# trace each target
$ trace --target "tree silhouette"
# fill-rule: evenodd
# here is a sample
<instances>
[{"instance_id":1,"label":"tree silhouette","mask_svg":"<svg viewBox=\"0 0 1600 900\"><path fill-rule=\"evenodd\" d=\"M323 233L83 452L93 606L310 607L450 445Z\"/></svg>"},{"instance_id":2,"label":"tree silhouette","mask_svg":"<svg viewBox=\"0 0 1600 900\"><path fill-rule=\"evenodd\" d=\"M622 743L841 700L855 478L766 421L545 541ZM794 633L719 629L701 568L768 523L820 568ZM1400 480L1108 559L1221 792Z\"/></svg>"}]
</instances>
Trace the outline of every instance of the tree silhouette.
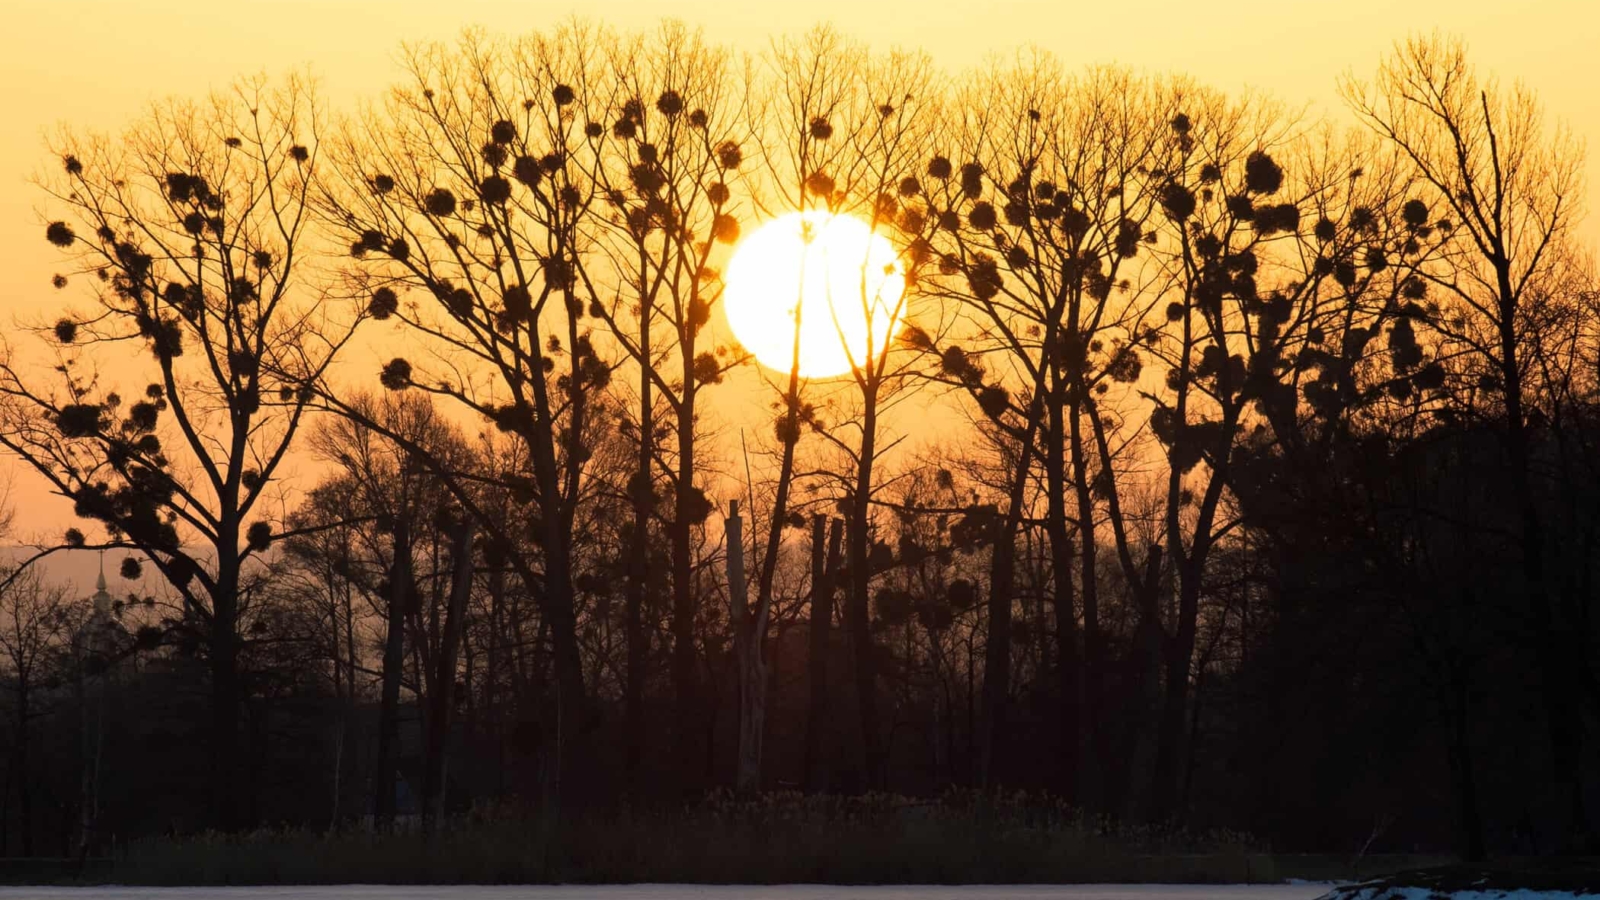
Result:
<instances>
[{"instance_id":1,"label":"tree silhouette","mask_svg":"<svg viewBox=\"0 0 1600 900\"><path fill-rule=\"evenodd\" d=\"M800 38L777 43L772 53L768 133L773 134L766 162L773 186L773 213L795 212L854 217L868 224L871 234L900 246L911 243L897 227L900 184L921 166L939 111L940 86L927 55L911 53L872 54L823 27ZM861 769L867 787L881 786L886 776L882 729L877 710L877 651L871 631L869 590L876 563L872 518L876 466L896 441L884 439L880 419L894 405L907 365L894 335L908 317L913 301L918 267L913 259L902 265L905 288L889 297L866 276L873 252L870 243L862 249L860 288L845 296L828 295L829 312L851 368L837 402L842 422L826 427L814 422L813 429L845 463L822 480L835 483L844 517L846 599L843 616L850 639L862 754ZM854 347L840 321L858 312L867 325L862 347Z\"/></svg>"},{"instance_id":2,"label":"tree silhouette","mask_svg":"<svg viewBox=\"0 0 1600 900\"><path fill-rule=\"evenodd\" d=\"M0 593L0 653L10 676L13 740L10 763L15 772L22 854L31 856L35 851L34 805L37 794L31 760L33 721L42 714L40 705L50 702L51 689L68 671L62 660L75 631L86 618L80 604L68 600L62 586L45 583L36 569L8 573L7 585Z\"/></svg>"},{"instance_id":3,"label":"tree silhouette","mask_svg":"<svg viewBox=\"0 0 1600 900\"><path fill-rule=\"evenodd\" d=\"M1596 772L1584 753L1600 702L1593 589L1600 571L1600 290L1577 224L1582 154L1527 93L1476 75L1459 45L1436 37L1401 43L1372 82L1346 81L1354 128L1316 120L1266 98L1102 65L1075 71L1029 50L946 79L924 53L871 51L826 27L781 40L749 60L674 22L637 34L572 23L513 39L470 30L454 43L407 46L402 84L319 143L321 110L304 81L249 81L204 102L158 105L119 137L66 136L55 142L43 233L65 261L55 287L87 289L20 333L0 361L0 444L94 524L42 542L0 579L1 730L10 761L0 835L42 854L59 842L249 825L391 829L412 786L424 836L449 865L447 831L543 816L540 851L496 872L550 875L613 859L637 872L770 876L823 842L863 842L854 878L902 877L889 824L930 809L936 838L971 824L1004 860L1015 837L1090 839L1114 856L1149 849L1456 850L1465 858L1585 848ZM796 212L817 224L848 215L895 249L902 296L838 288L808 310L844 339L846 314L871 309L870 351L845 343L850 372L808 379L798 311L783 360L767 369L721 338L722 269L746 230ZM105 547L143 596L86 610L35 568L43 558ZM776 848L702 868L686 850L698 829L747 831ZM715 438L748 399L771 405L753 439ZM918 799L755 797L796 784L812 794L889 791ZM814 287L775 280L764 286L781 307ZM115 695L95 685L105 664L117 665ZM712 497L741 505L716 522Z\"/></svg>"},{"instance_id":4,"label":"tree silhouette","mask_svg":"<svg viewBox=\"0 0 1600 900\"><path fill-rule=\"evenodd\" d=\"M599 216L599 239L612 259L612 280L586 271L591 294L605 298L591 309L612 331L611 336L637 369L635 411L622 427L636 439L636 463L624 489L633 506L632 526L624 552L627 558L627 754L630 784L637 793L640 760L645 750L644 709L647 645L642 609L664 574L671 575L672 687L676 704L675 753L680 776L691 772L705 699L696 678L695 615L695 535L711 511L701 477L697 474L698 404L701 390L722 380L724 371L736 362L725 346L711 347L703 335L722 288L711 260L716 248L738 239L739 227L732 190L739 182L744 143L749 137L745 104L731 59L679 24L666 24L649 37L609 44L610 126L594 137L587 163L610 216ZM649 537L656 527L661 476L670 495L670 516L664 516L671 547L670 573L651 571ZM676 444L658 447L657 430L665 425Z\"/></svg>"},{"instance_id":5,"label":"tree silhouette","mask_svg":"<svg viewBox=\"0 0 1600 900\"><path fill-rule=\"evenodd\" d=\"M611 380L611 368L599 355L585 317L598 298L588 295L583 223L597 195L578 158L604 113L591 91L598 76L594 32L574 27L509 46L470 33L457 51L436 45L414 48L405 63L412 83L340 138L337 161L341 181L322 198L326 217L346 240L372 298L368 307L376 318L395 317L443 356L431 373L398 356L383 367L379 381L390 390L417 389L448 399L522 442L531 466L530 474L505 472L506 483L521 483L530 508L526 520L490 523L468 505L466 484L451 478L452 491L502 547L534 546L538 553L515 556L520 577L535 585L554 643L558 692L558 765L546 787L558 807L572 802L581 788L565 792L583 765L584 673L578 639L576 525L595 442L613 423L602 393Z\"/></svg>"},{"instance_id":6,"label":"tree silhouette","mask_svg":"<svg viewBox=\"0 0 1600 900\"><path fill-rule=\"evenodd\" d=\"M312 223L308 205L316 189L320 112L308 85L294 78L278 87L248 81L206 103L160 106L119 139L65 136L57 148L64 173L45 188L68 219L50 223L46 237L65 251L94 289L92 305L38 332L58 360L49 379L32 359L12 351L0 367L0 441L72 503L77 516L98 521L116 543L138 550L183 600L183 624L203 636L212 677L212 822L226 831L243 825L238 741L241 693L238 661L250 609L251 559L269 548L276 528L261 507L275 483L312 396L309 385L324 373L352 331L316 298L316 286L302 277ZM148 385L130 399L103 385L99 367L112 366L118 380L148 374ZM120 343L143 348L135 363L110 356Z\"/></svg>"},{"instance_id":7,"label":"tree silhouette","mask_svg":"<svg viewBox=\"0 0 1600 900\"><path fill-rule=\"evenodd\" d=\"M1155 150L1152 89L1117 71L1093 72L1081 84L1068 80L1049 57L1037 56L986 73L962 94L961 165L943 155L935 159L923 184L931 207L946 209L932 242L974 344L929 345L937 353L934 377L960 388L1005 443L1002 457L1014 462L992 558L985 702L987 757L1004 733L1015 534L1024 514L1029 471L1036 460L1046 481L1046 513L1056 614L1062 763L1060 787L1071 797L1080 776L1080 741L1102 759L1107 753L1094 724L1101 656L1091 460L1082 423L1093 410L1090 392L1139 378L1142 332L1136 327L1150 303L1145 290L1113 299L1111 288L1131 270L1144 243L1154 194L1141 177ZM1080 650L1074 592L1074 531L1080 534L1083 634Z\"/></svg>"},{"instance_id":8,"label":"tree silhouette","mask_svg":"<svg viewBox=\"0 0 1600 900\"><path fill-rule=\"evenodd\" d=\"M1431 191L1431 204L1450 211L1453 247L1450 269L1431 278L1448 294L1452 309L1439 325L1480 358L1484 387L1494 394L1504 435L1507 473L1519 498L1523 590L1538 633L1547 730L1554 764L1555 794L1567 800L1566 840L1575 848L1594 841L1580 786L1583 736L1574 695L1583 651L1569 642L1575 604L1552 596L1545 568L1546 536L1533 481L1529 416L1538 395L1527 357L1532 331L1540 326L1540 295L1555 277L1577 209L1582 155L1563 130L1546 137L1543 112L1526 89L1503 90L1494 81L1480 82L1459 42L1418 38L1399 45L1371 84L1351 81L1342 86L1350 105L1373 130L1397 147Z\"/></svg>"}]
</instances>

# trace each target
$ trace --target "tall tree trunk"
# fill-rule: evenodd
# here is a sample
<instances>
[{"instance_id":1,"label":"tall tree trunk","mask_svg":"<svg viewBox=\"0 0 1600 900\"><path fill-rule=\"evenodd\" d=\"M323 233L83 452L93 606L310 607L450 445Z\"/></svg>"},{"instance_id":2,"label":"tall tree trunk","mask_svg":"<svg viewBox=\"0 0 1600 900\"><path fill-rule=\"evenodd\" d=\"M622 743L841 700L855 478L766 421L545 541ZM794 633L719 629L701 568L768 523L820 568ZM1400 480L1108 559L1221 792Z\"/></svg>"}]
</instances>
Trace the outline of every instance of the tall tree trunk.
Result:
<instances>
[{"instance_id":1,"label":"tall tree trunk","mask_svg":"<svg viewBox=\"0 0 1600 900\"><path fill-rule=\"evenodd\" d=\"M445 617L439 641L433 692L430 702L422 811L425 834L430 834L443 814L444 760L454 704L454 691L458 652L473 579L473 549L474 525L465 518L457 527L452 546L453 571Z\"/></svg>"},{"instance_id":2,"label":"tall tree trunk","mask_svg":"<svg viewBox=\"0 0 1600 900\"><path fill-rule=\"evenodd\" d=\"M868 397L865 406L861 445L855 482L850 500L847 526L849 587L846 611L846 623L852 649L853 671L861 740L863 784L869 789L884 787L884 764L877 712L875 667L876 663L870 620L869 586L871 578L869 528L873 464L875 454L876 410L875 397Z\"/></svg>"},{"instance_id":3,"label":"tall tree trunk","mask_svg":"<svg viewBox=\"0 0 1600 900\"><path fill-rule=\"evenodd\" d=\"M653 379L651 351L651 300L645 285L640 284L640 319L638 339L639 379L639 440L635 470L627 487L633 509L633 524L629 550L627 592L625 599L625 635L627 646L627 665L624 694L624 754L626 789L630 795L637 797L642 786L640 768L645 738L643 691L645 679L646 641L642 612L651 572L649 534L653 503L654 481L653 475L654 439ZM646 271L641 246L640 272Z\"/></svg>"},{"instance_id":4,"label":"tall tree trunk","mask_svg":"<svg viewBox=\"0 0 1600 900\"><path fill-rule=\"evenodd\" d=\"M806 790L815 793L826 790L829 781L822 753L822 736L826 726L828 691L828 659L830 652L836 574L840 563L840 547L842 539L842 523L835 518L826 535L826 550L824 550L825 518L819 514L812 518L812 600L809 613L808 656L809 701L803 761L803 777Z\"/></svg>"},{"instance_id":5,"label":"tall tree trunk","mask_svg":"<svg viewBox=\"0 0 1600 900\"><path fill-rule=\"evenodd\" d=\"M1138 698L1136 712L1131 717L1126 739L1128 750L1109 767L1108 804L1122 812L1124 818L1130 819L1151 814L1154 779L1136 783L1135 775L1149 772L1154 764L1154 724L1158 721L1162 703L1161 676L1166 636L1159 609L1159 595L1162 588L1164 545L1152 542L1146 549L1142 573L1138 573L1134 595L1138 608L1131 654L1136 662L1135 689ZM1131 568L1133 563L1125 561L1124 566Z\"/></svg>"},{"instance_id":6,"label":"tall tree trunk","mask_svg":"<svg viewBox=\"0 0 1600 900\"><path fill-rule=\"evenodd\" d=\"M1005 770L1006 725L1010 693L1011 649L1015 571L1015 529L1011 526L1012 518L1009 511L993 542L990 569L982 701L978 783L981 788L997 787Z\"/></svg>"},{"instance_id":7,"label":"tall tree trunk","mask_svg":"<svg viewBox=\"0 0 1600 900\"><path fill-rule=\"evenodd\" d=\"M393 556L390 569L386 632L382 665L377 757L373 806L375 827L381 830L391 826L395 813L395 794L399 747L399 699L404 661L404 620L406 609L410 602L412 537L409 517L403 512L394 519Z\"/></svg>"},{"instance_id":8,"label":"tall tree trunk","mask_svg":"<svg viewBox=\"0 0 1600 900\"><path fill-rule=\"evenodd\" d=\"M1190 675L1198 624L1198 611L1209 555L1216 537L1213 531L1217 510L1228 480L1232 449L1243 407L1225 365L1217 377L1217 395L1223 399L1220 424L1223 441L1215 445L1205 461L1210 474L1195 515L1186 553L1180 516L1182 476L1181 467L1172 464L1168 472L1165 530L1168 554L1172 558L1176 575L1178 606L1172 634L1165 641L1165 685L1157 727L1157 746L1153 777L1153 819L1171 819L1183 815L1178 803ZM1181 434L1187 427L1187 402L1192 372L1181 368L1174 414ZM1186 323L1184 360L1188 361L1192 337ZM1212 345L1229 354L1225 339Z\"/></svg>"},{"instance_id":9,"label":"tall tree trunk","mask_svg":"<svg viewBox=\"0 0 1600 900\"><path fill-rule=\"evenodd\" d=\"M705 497L695 485L695 405L697 390L693 369L695 326L691 324L680 333L683 386L677 411L677 436L678 450L675 507L670 539L673 593L670 625L673 641L671 668L675 709L674 742L675 768L686 789L696 786L696 745L706 713L700 701L695 640L696 605L693 587L693 525L705 517Z\"/></svg>"},{"instance_id":10,"label":"tall tree trunk","mask_svg":"<svg viewBox=\"0 0 1600 900\"><path fill-rule=\"evenodd\" d=\"M243 784L241 775L239 737L241 694L238 669L238 581L237 530L225 528L217 545L220 552L219 569L212 598L212 617L209 645L212 683L211 702L211 787L212 819L214 827L225 833L235 832L242 826L240 796Z\"/></svg>"},{"instance_id":11,"label":"tall tree trunk","mask_svg":"<svg viewBox=\"0 0 1600 900\"><path fill-rule=\"evenodd\" d=\"M759 792L761 785L761 769L765 723L766 673L762 655L766 607L759 599L755 612L749 608L746 591L742 521L738 513L738 500L732 500L726 522L728 591L730 600L730 616L734 629L739 708L739 721L736 789L740 794L751 795Z\"/></svg>"},{"instance_id":12,"label":"tall tree trunk","mask_svg":"<svg viewBox=\"0 0 1600 900\"><path fill-rule=\"evenodd\" d=\"M341 811L340 803L343 786L344 753L348 723L348 710L354 695L353 680L346 685L345 678L346 669L341 646L340 585L335 569L330 565L325 573L329 602L330 648L334 691L335 717L333 732L334 749L331 770L331 789L329 819L330 829L337 825Z\"/></svg>"},{"instance_id":13,"label":"tall tree trunk","mask_svg":"<svg viewBox=\"0 0 1600 900\"><path fill-rule=\"evenodd\" d=\"M343 597L345 622L346 660L346 677L345 682L349 689L344 709L342 713L345 721L344 728L345 739L357 747L361 746L353 733L354 722L356 667L357 663L355 648L353 600L353 583L347 579L344 584ZM353 769L358 760L353 751L351 757Z\"/></svg>"},{"instance_id":14,"label":"tall tree trunk","mask_svg":"<svg viewBox=\"0 0 1600 900\"><path fill-rule=\"evenodd\" d=\"M545 783L545 814L564 820L579 812L585 791L587 729L583 664L577 631L577 595L574 583L573 534L581 468L574 459L562 459L557 452L558 444L576 456L582 445L587 395L579 354L570 354L571 366L564 388L568 423L559 433L551 424L557 420L545 377L533 377L526 382L533 395L534 426L524 431L539 500L537 526L529 536L544 550L543 591L538 596L544 621L549 625L557 693L554 766ZM530 353L536 360L543 352L544 340L535 321L530 322L527 336ZM578 347L577 316L568 316L568 346ZM562 292L569 309L580 303L569 285Z\"/></svg>"},{"instance_id":15,"label":"tall tree trunk","mask_svg":"<svg viewBox=\"0 0 1600 900\"><path fill-rule=\"evenodd\" d=\"M1568 637L1580 625L1563 621L1559 606L1551 603L1545 572L1543 524L1532 480L1531 456L1517 328L1518 306L1508 261L1503 256L1495 261L1499 296L1500 374L1504 388L1508 459L1521 520L1520 549L1524 587L1537 634L1540 683L1552 759L1554 793L1560 809L1562 838L1566 852L1586 852L1593 849L1594 839L1583 796L1582 771L1583 726L1575 692L1582 676L1577 664L1582 650Z\"/></svg>"},{"instance_id":16,"label":"tall tree trunk","mask_svg":"<svg viewBox=\"0 0 1600 900\"><path fill-rule=\"evenodd\" d=\"M497 798L504 787L505 762L498 687L502 658L500 654L503 612L506 592L505 561L502 554L492 552L487 562L489 566L488 592L490 600L483 703L484 715L493 745L495 785Z\"/></svg>"},{"instance_id":17,"label":"tall tree trunk","mask_svg":"<svg viewBox=\"0 0 1600 900\"><path fill-rule=\"evenodd\" d=\"M1179 563L1179 607L1175 633L1164 641L1164 686L1157 728L1157 745L1154 769L1153 814L1156 819L1170 819L1183 813L1178 804L1191 667L1196 634L1200 579L1203 557L1192 557Z\"/></svg>"},{"instance_id":18,"label":"tall tree trunk","mask_svg":"<svg viewBox=\"0 0 1600 900\"><path fill-rule=\"evenodd\" d=\"M14 765L17 776L19 807L19 826L23 856L32 856L34 852L34 830L32 801L33 795L29 756L29 725L31 690L26 674L18 676L16 704L16 744L14 750Z\"/></svg>"},{"instance_id":19,"label":"tall tree trunk","mask_svg":"<svg viewBox=\"0 0 1600 900\"><path fill-rule=\"evenodd\" d=\"M1079 770L1078 748L1081 723L1079 696L1076 614L1074 606L1074 553L1066 509L1065 410L1065 388L1062 374L1057 366L1052 373L1052 387L1047 399L1049 422L1046 439L1045 461L1047 497L1046 528L1050 546L1050 559L1057 642L1056 672L1059 696L1059 765L1057 789L1067 802L1076 802Z\"/></svg>"},{"instance_id":20,"label":"tall tree trunk","mask_svg":"<svg viewBox=\"0 0 1600 900\"><path fill-rule=\"evenodd\" d=\"M979 787L988 788L999 785L998 775L1006 769L1002 755L1005 745L1011 674L1011 646L1016 558L1016 536L1021 520L1033 445L1039 422L1038 405L1030 409L1027 429L1018 449L1018 456L1008 490L1006 511L992 542L991 550L981 718L982 722L977 779Z\"/></svg>"},{"instance_id":21,"label":"tall tree trunk","mask_svg":"<svg viewBox=\"0 0 1600 900\"><path fill-rule=\"evenodd\" d=\"M549 811L566 819L580 810L585 786L585 695L581 651L578 645L570 550L565 530L549 535L547 526L547 538L552 540L546 562L547 588L545 616L549 619L557 693L557 707L555 769L547 786Z\"/></svg>"},{"instance_id":22,"label":"tall tree trunk","mask_svg":"<svg viewBox=\"0 0 1600 900\"><path fill-rule=\"evenodd\" d=\"M646 641L643 624L644 580L649 565L642 561L648 553L648 548L636 546L639 542L635 538L630 549L630 575L625 604L626 667L624 693L624 787L630 797L638 798L642 789L640 769L645 738L643 697L645 677ZM639 531L648 527L648 514L635 516L634 528Z\"/></svg>"},{"instance_id":23,"label":"tall tree trunk","mask_svg":"<svg viewBox=\"0 0 1600 900\"><path fill-rule=\"evenodd\" d=\"M1096 475L1092 472L1082 429L1084 384L1080 378L1073 389L1069 431L1071 458L1079 524L1079 578L1083 627L1082 677L1078 685L1081 698L1081 731L1078 748L1080 763L1080 801L1096 809L1104 808L1103 789L1104 785L1103 766L1109 755L1101 722L1103 646L1099 626L1097 537L1094 523L1095 507L1091 490Z\"/></svg>"},{"instance_id":24,"label":"tall tree trunk","mask_svg":"<svg viewBox=\"0 0 1600 900\"><path fill-rule=\"evenodd\" d=\"M740 710L739 729L738 786L741 794L759 790L762 747L765 732L766 672L762 656L772 600L774 579L782 544L782 535L794 473L795 453L800 431L800 317L797 310L789 379L777 432L783 448L766 543L761 552L755 610L749 609L744 582L742 527L736 500L730 503L728 529L730 619L734 631Z\"/></svg>"}]
</instances>

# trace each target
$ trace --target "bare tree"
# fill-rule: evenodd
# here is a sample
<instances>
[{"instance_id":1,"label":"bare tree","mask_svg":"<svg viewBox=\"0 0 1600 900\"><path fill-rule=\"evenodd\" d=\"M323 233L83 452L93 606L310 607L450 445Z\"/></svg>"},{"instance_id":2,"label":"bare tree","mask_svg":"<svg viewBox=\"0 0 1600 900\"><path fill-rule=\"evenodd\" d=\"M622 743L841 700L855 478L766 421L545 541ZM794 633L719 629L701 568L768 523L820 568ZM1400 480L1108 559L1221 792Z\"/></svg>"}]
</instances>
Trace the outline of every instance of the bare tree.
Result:
<instances>
[{"instance_id":1,"label":"bare tree","mask_svg":"<svg viewBox=\"0 0 1600 900\"><path fill-rule=\"evenodd\" d=\"M13 740L10 763L13 768L19 806L18 824L23 855L35 853L35 781L31 759L33 721L46 711L40 708L39 698L66 669L64 658L76 627L84 618L81 604L69 600L64 586L45 584L37 569L9 573L0 596L0 650L10 679Z\"/></svg>"},{"instance_id":2,"label":"bare tree","mask_svg":"<svg viewBox=\"0 0 1600 900\"><path fill-rule=\"evenodd\" d=\"M934 376L962 390L993 426L1011 470L1005 515L997 524L992 569L984 747L1000 741L1008 671L1014 535L1023 516L1031 466L1037 461L1043 479L1055 607L1062 752L1061 789L1076 798L1078 784L1103 784L1097 770L1110 753L1097 722L1104 649L1099 634L1096 493L1104 495L1108 461L1097 460L1085 421L1092 417L1093 396L1141 376L1142 318L1153 302L1152 276L1137 258L1146 245L1155 192L1145 177L1157 146L1158 100L1151 85L1119 70L1094 70L1079 78L1068 78L1053 59L1036 53L986 73L965 89L960 105L960 166L943 155L933 162L925 188L930 208L943 219L932 240L963 320L945 346L930 345L939 366ZM1082 640L1077 633L1080 611L1075 588L1081 587Z\"/></svg>"},{"instance_id":3,"label":"bare tree","mask_svg":"<svg viewBox=\"0 0 1600 900\"><path fill-rule=\"evenodd\" d=\"M98 521L118 543L141 551L182 598L186 619L204 635L212 671L212 822L225 830L243 825L240 793L249 782L239 770L240 654L251 559L270 545L275 527L258 508L268 496L313 396L307 386L323 374L350 333L350 323L336 321L336 306L320 304L316 282L302 276L309 247L309 202L316 190L318 107L307 83L294 78L279 87L249 81L204 103L160 106L116 141L103 137L64 137L57 146L65 176L45 188L69 218L50 223L46 237L67 252L94 289L94 302L39 335L52 340L58 361L53 384L13 352L0 367L0 441L74 504L78 516ZM134 364L148 373L148 384L130 401L101 383L97 373L125 343L142 346L150 354Z\"/></svg>"},{"instance_id":4,"label":"bare tree","mask_svg":"<svg viewBox=\"0 0 1600 900\"><path fill-rule=\"evenodd\" d=\"M338 579L356 584L375 604L383 622L377 759L372 808L376 822L386 828L395 814L395 780L398 768L400 699L405 680L407 633L417 660L431 660L452 653L440 630L423 624L437 618L437 603L427 604L422 583L440 584L437 573L419 572L418 558L427 559L429 549L460 538L445 534L439 519L454 503L444 478L473 478L479 468L468 448L425 395L354 395L346 400L350 415L331 419L311 433L310 447L320 458L337 466L337 479L317 492L318 498L336 492L338 509L308 521L305 530L338 534L341 539L333 561ZM415 672L410 684L417 697L437 705L441 688L449 695L455 678L440 679L441 668ZM430 770L440 749L430 736L426 757ZM305 538L296 538L290 547L306 552ZM435 709L427 718L430 728L439 718ZM346 640L353 640L351 623L346 624ZM360 553L351 553L353 538Z\"/></svg>"},{"instance_id":5,"label":"bare tree","mask_svg":"<svg viewBox=\"0 0 1600 900\"><path fill-rule=\"evenodd\" d=\"M410 48L406 61L409 84L341 136L337 162L341 182L322 198L328 221L350 244L375 317L399 319L435 359L430 365L397 357L384 366L380 379L389 390L421 390L450 401L518 439L531 466L531 477L509 471L500 474L507 484L521 485L529 513L509 521L487 515L472 499L471 485L410 442L401 445L446 481L456 499L496 546L534 550L509 557L522 581L534 586L552 639L559 702L555 744L558 761L546 786L553 810L571 810L583 787L573 784L584 763L585 676L578 632L578 535L596 441L613 423L601 395L613 371L600 357L584 317L597 302L585 279L587 219L598 194L578 157L604 132L598 33L575 26L509 44L469 32L455 50L435 44ZM323 396L349 416L352 412L330 388Z\"/></svg>"},{"instance_id":6,"label":"bare tree","mask_svg":"<svg viewBox=\"0 0 1600 900\"><path fill-rule=\"evenodd\" d=\"M1552 591L1546 569L1548 550L1531 451L1530 412L1538 406L1541 386L1530 355L1540 324L1538 297L1553 285L1582 198L1582 149L1564 128L1547 133L1543 111L1531 92L1520 86L1508 90L1475 74L1462 43L1436 38L1414 38L1399 45L1371 83L1347 79L1342 91L1359 118L1407 157L1430 192L1424 202L1448 211L1453 228L1449 266L1430 270L1430 280L1447 294L1453 310L1440 321L1441 329L1479 355L1497 398L1507 469L1520 506L1520 547L1524 597L1535 624L1547 732L1553 763L1553 797L1566 807L1562 832L1571 848L1588 847L1594 840L1580 785L1584 734L1575 694L1583 680L1576 602Z\"/></svg>"},{"instance_id":7,"label":"bare tree","mask_svg":"<svg viewBox=\"0 0 1600 900\"><path fill-rule=\"evenodd\" d=\"M908 358L896 338L914 300L915 263L894 262L895 272L878 273L880 246L887 240L898 252L912 241L898 225L900 185L920 167L937 123L942 87L926 54L895 52L876 57L825 28L774 45L768 110L772 118L765 131L772 187L771 214L800 213L819 231L835 216L851 216L867 223L871 237L860 250L861 275L854 290L840 297L828 285L827 307L849 368L841 394L850 410L839 425L814 429L848 464L837 480L845 511L846 628L850 635L865 784L881 787L886 774L877 709L875 665L868 592L872 575L871 516L875 466L896 441L884 439L880 422L904 384ZM864 334L854 334L844 321L865 323ZM856 431L855 441L843 436Z\"/></svg>"},{"instance_id":8,"label":"bare tree","mask_svg":"<svg viewBox=\"0 0 1600 900\"><path fill-rule=\"evenodd\" d=\"M716 245L733 243L740 233L731 186L736 184L749 129L741 83L732 58L680 24L666 23L650 36L608 43L609 126L593 141L592 177L603 192L609 216L596 216L596 241L611 260L607 269L585 268L592 294L605 299L593 308L636 370L634 412L622 428L635 439L635 464L625 490L634 510L627 544L625 746L630 788L638 792L639 763L646 744L643 721L647 644L642 612L647 595L667 573L671 581L671 677L675 702L675 764L681 777L693 772L693 744L705 711L696 677L694 567L695 533L711 510L697 469L698 405L701 390L722 380L725 369L737 362L724 347L710 348L702 335L722 287L711 260ZM671 572L652 572L649 539L660 517L670 538ZM658 513L658 484L664 475L671 498L670 516ZM662 425L676 438L675 446L657 444Z\"/></svg>"}]
</instances>

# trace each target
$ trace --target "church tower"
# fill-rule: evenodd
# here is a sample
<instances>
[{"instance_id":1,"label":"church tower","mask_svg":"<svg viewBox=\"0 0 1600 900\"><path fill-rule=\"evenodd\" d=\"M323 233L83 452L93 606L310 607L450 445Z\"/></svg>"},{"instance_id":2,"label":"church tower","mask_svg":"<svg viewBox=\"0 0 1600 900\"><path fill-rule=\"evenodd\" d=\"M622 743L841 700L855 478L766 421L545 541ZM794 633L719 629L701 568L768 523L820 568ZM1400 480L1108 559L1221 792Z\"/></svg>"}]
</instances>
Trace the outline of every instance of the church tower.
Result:
<instances>
[{"instance_id":1,"label":"church tower","mask_svg":"<svg viewBox=\"0 0 1600 900\"><path fill-rule=\"evenodd\" d=\"M104 549L99 552L99 571L96 584L96 592L91 596L94 616L98 621L111 617L113 601L107 589L107 582L104 569Z\"/></svg>"}]
</instances>

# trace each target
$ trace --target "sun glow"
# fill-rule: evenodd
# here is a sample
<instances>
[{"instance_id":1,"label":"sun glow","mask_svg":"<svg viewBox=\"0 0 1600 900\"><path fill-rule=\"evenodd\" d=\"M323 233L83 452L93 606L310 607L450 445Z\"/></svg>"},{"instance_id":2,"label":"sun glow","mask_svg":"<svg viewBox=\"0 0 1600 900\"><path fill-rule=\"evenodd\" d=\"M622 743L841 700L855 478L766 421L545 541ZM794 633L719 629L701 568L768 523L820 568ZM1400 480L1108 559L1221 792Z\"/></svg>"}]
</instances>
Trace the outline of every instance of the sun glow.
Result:
<instances>
[{"instance_id":1,"label":"sun glow","mask_svg":"<svg viewBox=\"0 0 1600 900\"><path fill-rule=\"evenodd\" d=\"M736 339L765 366L788 373L795 359L795 312L799 309L799 373L806 378L824 378L847 373L884 353L898 324L905 286L903 269L892 243L858 218L817 211L785 214L761 226L739 243L727 268L724 310Z\"/></svg>"}]
</instances>

